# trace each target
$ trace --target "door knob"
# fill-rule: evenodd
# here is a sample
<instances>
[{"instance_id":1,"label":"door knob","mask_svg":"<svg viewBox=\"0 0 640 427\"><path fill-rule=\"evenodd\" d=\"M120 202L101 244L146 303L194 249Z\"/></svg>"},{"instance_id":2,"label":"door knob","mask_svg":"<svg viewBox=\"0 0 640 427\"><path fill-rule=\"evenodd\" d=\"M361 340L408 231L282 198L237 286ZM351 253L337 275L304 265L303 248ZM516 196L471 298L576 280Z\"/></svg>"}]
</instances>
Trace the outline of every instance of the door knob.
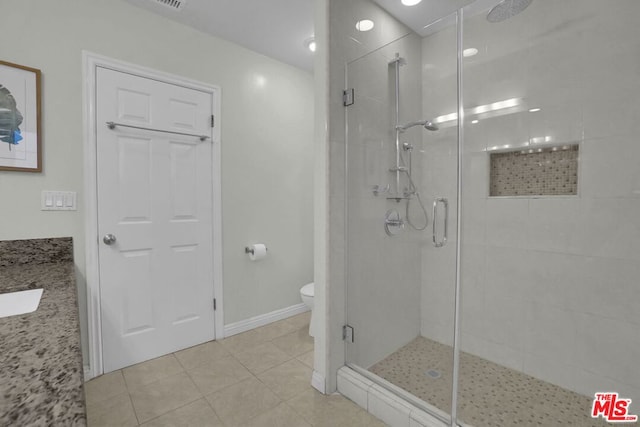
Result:
<instances>
[{"instance_id":1,"label":"door knob","mask_svg":"<svg viewBox=\"0 0 640 427\"><path fill-rule=\"evenodd\" d=\"M103 242L107 245L113 245L116 241L116 236L112 234L106 234L103 238Z\"/></svg>"}]
</instances>

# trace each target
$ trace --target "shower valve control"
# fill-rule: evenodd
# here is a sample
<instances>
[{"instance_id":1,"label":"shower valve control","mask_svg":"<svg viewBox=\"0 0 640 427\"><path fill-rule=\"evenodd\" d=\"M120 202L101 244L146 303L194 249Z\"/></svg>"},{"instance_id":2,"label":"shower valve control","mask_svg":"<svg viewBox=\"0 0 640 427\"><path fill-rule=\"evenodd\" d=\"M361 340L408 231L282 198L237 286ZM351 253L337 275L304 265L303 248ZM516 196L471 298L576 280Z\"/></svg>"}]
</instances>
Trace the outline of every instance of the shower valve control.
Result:
<instances>
[{"instance_id":1,"label":"shower valve control","mask_svg":"<svg viewBox=\"0 0 640 427\"><path fill-rule=\"evenodd\" d=\"M390 236L394 236L398 234L403 230L405 225L405 221L401 217L397 210L393 209L386 212L384 222L384 226L386 234Z\"/></svg>"}]
</instances>

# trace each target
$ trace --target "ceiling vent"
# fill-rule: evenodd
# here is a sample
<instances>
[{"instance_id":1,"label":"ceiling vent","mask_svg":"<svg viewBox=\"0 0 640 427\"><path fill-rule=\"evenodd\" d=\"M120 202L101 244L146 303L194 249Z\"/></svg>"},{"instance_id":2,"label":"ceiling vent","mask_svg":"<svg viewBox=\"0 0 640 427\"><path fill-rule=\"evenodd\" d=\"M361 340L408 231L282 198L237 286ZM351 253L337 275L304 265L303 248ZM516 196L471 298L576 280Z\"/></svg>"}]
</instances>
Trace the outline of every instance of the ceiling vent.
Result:
<instances>
[{"instance_id":1,"label":"ceiling vent","mask_svg":"<svg viewBox=\"0 0 640 427\"><path fill-rule=\"evenodd\" d=\"M159 4L177 11L181 11L184 7L186 3L186 0L151 0L155 3Z\"/></svg>"}]
</instances>

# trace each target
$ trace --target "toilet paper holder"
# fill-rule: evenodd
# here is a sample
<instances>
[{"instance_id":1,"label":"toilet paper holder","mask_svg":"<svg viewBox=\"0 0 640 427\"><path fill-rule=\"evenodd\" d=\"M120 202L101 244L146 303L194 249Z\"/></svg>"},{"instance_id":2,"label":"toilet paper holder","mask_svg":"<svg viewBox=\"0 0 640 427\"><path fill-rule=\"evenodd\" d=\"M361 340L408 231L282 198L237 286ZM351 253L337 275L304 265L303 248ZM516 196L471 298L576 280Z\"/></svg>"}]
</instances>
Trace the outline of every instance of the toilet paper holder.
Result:
<instances>
[{"instance_id":1,"label":"toilet paper holder","mask_svg":"<svg viewBox=\"0 0 640 427\"><path fill-rule=\"evenodd\" d=\"M246 246L245 249L245 253L248 254L254 254L254 249L248 246ZM266 250L268 251L268 249L266 246L265 249Z\"/></svg>"}]
</instances>

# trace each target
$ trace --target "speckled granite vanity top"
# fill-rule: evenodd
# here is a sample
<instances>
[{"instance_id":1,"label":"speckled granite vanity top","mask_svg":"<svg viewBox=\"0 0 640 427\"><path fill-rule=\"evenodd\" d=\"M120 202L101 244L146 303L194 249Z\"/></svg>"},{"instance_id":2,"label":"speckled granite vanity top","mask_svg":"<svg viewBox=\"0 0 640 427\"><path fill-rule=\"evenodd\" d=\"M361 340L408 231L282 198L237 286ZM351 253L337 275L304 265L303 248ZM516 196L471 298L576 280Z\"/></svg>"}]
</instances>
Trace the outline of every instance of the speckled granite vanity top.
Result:
<instances>
[{"instance_id":1,"label":"speckled granite vanity top","mask_svg":"<svg viewBox=\"0 0 640 427\"><path fill-rule=\"evenodd\" d=\"M86 422L77 299L71 237L17 241L0 241L0 293L40 288L44 289L38 309L34 312L0 319L0 426L85 426Z\"/></svg>"}]
</instances>

